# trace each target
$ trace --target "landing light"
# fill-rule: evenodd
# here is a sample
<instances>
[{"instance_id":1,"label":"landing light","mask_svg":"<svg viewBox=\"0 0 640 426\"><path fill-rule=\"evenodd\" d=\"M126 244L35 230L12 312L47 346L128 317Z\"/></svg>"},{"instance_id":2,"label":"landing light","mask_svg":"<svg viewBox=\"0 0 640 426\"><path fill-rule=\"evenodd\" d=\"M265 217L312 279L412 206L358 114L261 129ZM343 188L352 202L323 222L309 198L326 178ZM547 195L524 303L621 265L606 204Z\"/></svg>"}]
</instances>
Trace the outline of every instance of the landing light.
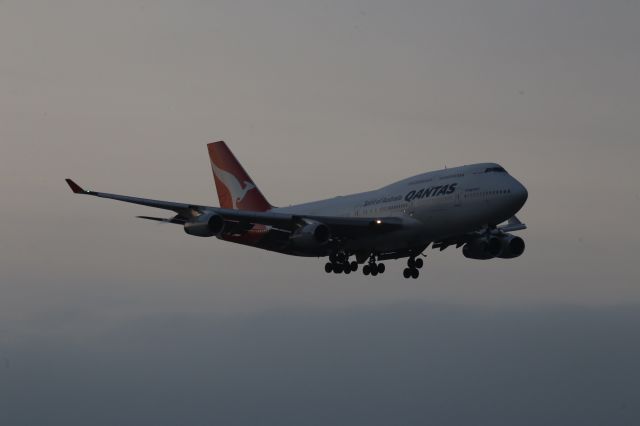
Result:
<instances>
[{"instance_id":1,"label":"landing light","mask_svg":"<svg viewBox=\"0 0 640 426\"><path fill-rule=\"evenodd\" d=\"M382 220L378 219L374 221L376 222L374 223L378 224L382 224Z\"/></svg>"}]
</instances>

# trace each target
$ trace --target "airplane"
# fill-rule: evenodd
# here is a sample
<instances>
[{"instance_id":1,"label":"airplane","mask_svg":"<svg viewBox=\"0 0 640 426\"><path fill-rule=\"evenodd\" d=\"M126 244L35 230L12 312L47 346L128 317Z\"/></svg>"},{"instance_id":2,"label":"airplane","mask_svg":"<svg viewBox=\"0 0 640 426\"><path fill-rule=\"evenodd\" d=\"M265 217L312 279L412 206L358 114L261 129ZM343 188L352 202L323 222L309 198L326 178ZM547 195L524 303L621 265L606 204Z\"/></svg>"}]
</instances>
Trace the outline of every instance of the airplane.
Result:
<instances>
[{"instance_id":1,"label":"airplane","mask_svg":"<svg viewBox=\"0 0 640 426\"><path fill-rule=\"evenodd\" d=\"M528 198L528 189L496 163L480 163L428 172L407 178L375 190L280 208L271 205L223 140L207 144L209 157L220 206L216 207L149 199L85 190L69 178L65 180L74 193L89 195L172 211L176 214L169 218L150 216L136 216L144 219L182 225L187 234L200 237L215 237L222 240L295 256L329 257L324 267L326 273L349 274L362 265L363 275L376 276L385 272L385 260L408 258L403 273L404 278L418 278L426 248L444 250L451 246L462 248L463 257L480 260L517 258L525 251L524 239L510 233L527 228L516 216Z\"/></svg>"}]
</instances>

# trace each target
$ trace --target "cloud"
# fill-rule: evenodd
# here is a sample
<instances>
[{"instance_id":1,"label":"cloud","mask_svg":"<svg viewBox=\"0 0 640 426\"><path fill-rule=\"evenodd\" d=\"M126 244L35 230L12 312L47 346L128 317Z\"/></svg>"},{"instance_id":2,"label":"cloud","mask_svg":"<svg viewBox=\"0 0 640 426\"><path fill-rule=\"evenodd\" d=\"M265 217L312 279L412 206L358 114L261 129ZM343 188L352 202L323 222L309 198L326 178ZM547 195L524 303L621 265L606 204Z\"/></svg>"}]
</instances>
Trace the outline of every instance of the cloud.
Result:
<instances>
[{"instance_id":1,"label":"cloud","mask_svg":"<svg viewBox=\"0 0 640 426\"><path fill-rule=\"evenodd\" d=\"M35 334L3 344L4 363L0 366L0 392L4 406L0 411L0 423L11 425L114 425L224 424L229 425L349 425L488 424L497 425L582 424L636 424L640 419L638 399L640 343L637 338L640 308L592 309L561 307L520 310L502 310L417 304L333 311L277 311L253 316L159 315L125 321L99 333L77 332Z\"/></svg>"}]
</instances>

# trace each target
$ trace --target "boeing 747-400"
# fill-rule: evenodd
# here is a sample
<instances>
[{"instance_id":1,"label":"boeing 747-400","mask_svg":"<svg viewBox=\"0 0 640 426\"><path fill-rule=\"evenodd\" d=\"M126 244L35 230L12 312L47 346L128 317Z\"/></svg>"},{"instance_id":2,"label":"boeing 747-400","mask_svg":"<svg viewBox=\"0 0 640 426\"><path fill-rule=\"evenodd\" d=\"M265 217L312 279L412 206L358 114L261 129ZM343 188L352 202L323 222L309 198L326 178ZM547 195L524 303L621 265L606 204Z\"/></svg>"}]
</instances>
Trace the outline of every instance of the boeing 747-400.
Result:
<instances>
[{"instance_id":1,"label":"boeing 747-400","mask_svg":"<svg viewBox=\"0 0 640 426\"><path fill-rule=\"evenodd\" d=\"M327 273L352 273L361 263L364 275L376 276L385 272L384 260L408 258L403 274L404 278L417 278L424 263L421 255L428 247L443 250L450 246L461 247L464 257L473 259L514 258L523 254L525 247L523 239L511 233L527 227L514 216L526 202L528 195L526 188L499 165L494 163L481 163L428 172L407 178L375 190L280 208L271 205L223 141L208 144L208 150L220 207L216 207L156 200L85 190L70 179L66 180L73 192L173 211L175 215L168 218L145 216L139 218L182 225L187 234L202 237L211 237L295 256L329 257L324 267Z\"/></svg>"}]
</instances>

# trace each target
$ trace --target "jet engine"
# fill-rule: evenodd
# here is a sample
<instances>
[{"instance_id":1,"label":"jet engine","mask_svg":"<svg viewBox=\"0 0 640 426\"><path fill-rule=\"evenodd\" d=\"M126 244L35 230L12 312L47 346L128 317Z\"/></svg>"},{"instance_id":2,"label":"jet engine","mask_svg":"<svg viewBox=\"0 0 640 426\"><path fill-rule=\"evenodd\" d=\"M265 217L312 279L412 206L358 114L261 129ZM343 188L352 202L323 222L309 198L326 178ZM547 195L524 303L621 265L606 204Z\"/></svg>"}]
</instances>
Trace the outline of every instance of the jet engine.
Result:
<instances>
[{"instance_id":1,"label":"jet engine","mask_svg":"<svg viewBox=\"0 0 640 426\"><path fill-rule=\"evenodd\" d=\"M299 248L313 248L322 246L328 242L330 238L330 230L325 224L313 221L308 223L291 234L290 241L293 245Z\"/></svg>"},{"instance_id":2,"label":"jet engine","mask_svg":"<svg viewBox=\"0 0 640 426\"><path fill-rule=\"evenodd\" d=\"M204 213L197 217L192 221L184 223L184 229L187 234L202 237L207 237L218 236L224 231L225 225L223 217L215 213Z\"/></svg>"},{"instance_id":3,"label":"jet engine","mask_svg":"<svg viewBox=\"0 0 640 426\"><path fill-rule=\"evenodd\" d=\"M502 245L501 240L497 237L492 236L488 237L480 237L472 240L463 246L463 255L468 258L482 260L494 258L501 253Z\"/></svg>"},{"instance_id":4,"label":"jet engine","mask_svg":"<svg viewBox=\"0 0 640 426\"><path fill-rule=\"evenodd\" d=\"M525 244L523 239L517 236L507 234L501 238L501 253L496 257L507 259L518 257L523 254L525 248Z\"/></svg>"}]
</instances>

